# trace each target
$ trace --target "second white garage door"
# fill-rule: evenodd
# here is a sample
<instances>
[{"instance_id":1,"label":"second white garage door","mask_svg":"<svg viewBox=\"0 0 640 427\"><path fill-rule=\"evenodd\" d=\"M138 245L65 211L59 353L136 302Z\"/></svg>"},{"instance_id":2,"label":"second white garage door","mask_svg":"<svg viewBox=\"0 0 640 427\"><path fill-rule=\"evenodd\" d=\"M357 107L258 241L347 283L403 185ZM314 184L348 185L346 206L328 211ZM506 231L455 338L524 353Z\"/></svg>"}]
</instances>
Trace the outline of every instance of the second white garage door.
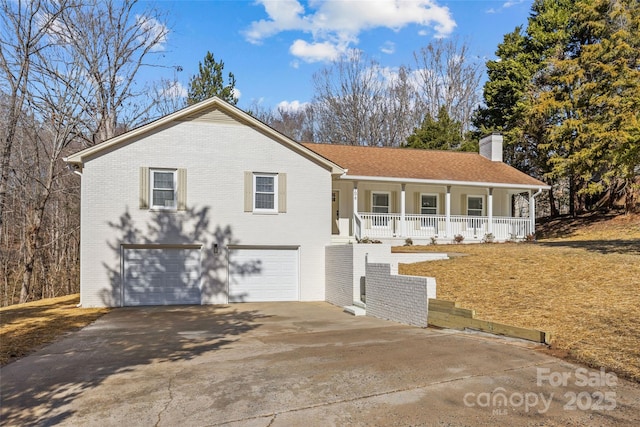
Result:
<instances>
[{"instance_id":1,"label":"second white garage door","mask_svg":"<svg viewBox=\"0 0 640 427\"><path fill-rule=\"evenodd\" d=\"M256 302L279 301L299 301L299 252L297 248L235 248L229 250L229 302Z\"/></svg>"}]
</instances>

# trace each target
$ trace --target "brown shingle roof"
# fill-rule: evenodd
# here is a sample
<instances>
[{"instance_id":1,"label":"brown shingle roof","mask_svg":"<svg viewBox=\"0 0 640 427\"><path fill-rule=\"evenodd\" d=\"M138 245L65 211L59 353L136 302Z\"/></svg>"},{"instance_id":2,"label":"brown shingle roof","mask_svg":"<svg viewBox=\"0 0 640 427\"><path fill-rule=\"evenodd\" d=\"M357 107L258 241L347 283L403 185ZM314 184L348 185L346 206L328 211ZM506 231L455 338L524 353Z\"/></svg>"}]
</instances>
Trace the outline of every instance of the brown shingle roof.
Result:
<instances>
[{"instance_id":1,"label":"brown shingle roof","mask_svg":"<svg viewBox=\"0 0 640 427\"><path fill-rule=\"evenodd\" d=\"M515 186L536 187L548 187L544 183L521 172L516 169L501 162L494 162L476 153L398 148L354 146L327 144L302 143L306 147L344 168L348 169L347 176L359 176L389 178L404 178L420 180L483 183L510 184Z\"/></svg>"}]
</instances>

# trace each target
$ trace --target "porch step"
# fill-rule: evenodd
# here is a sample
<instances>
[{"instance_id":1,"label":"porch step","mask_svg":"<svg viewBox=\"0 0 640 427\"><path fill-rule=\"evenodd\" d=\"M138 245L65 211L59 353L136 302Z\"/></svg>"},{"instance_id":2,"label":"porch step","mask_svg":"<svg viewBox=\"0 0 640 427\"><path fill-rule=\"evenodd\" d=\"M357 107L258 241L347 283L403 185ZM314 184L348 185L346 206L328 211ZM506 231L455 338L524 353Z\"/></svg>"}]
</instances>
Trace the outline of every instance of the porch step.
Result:
<instances>
[{"instance_id":1,"label":"porch step","mask_svg":"<svg viewBox=\"0 0 640 427\"><path fill-rule=\"evenodd\" d=\"M349 306L345 306L344 308L344 312L351 314L355 316L361 316L366 315L366 310L363 308L353 305Z\"/></svg>"}]
</instances>

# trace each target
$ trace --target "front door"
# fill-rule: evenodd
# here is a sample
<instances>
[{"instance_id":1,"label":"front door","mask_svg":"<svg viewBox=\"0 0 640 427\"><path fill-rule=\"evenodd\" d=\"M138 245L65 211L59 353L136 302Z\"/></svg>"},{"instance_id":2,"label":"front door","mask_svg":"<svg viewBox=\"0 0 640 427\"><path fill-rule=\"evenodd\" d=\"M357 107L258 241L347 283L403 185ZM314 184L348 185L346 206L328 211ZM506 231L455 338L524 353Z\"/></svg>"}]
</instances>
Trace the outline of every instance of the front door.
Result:
<instances>
[{"instance_id":1,"label":"front door","mask_svg":"<svg viewBox=\"0 0 640 427\"><path fill-rule=\"evenodd\" d=\"M339 191L332 191L332 207L331 216L332 230L332 234L337 235L340 233L339 227Z\"/></svg>"}]
</instances>

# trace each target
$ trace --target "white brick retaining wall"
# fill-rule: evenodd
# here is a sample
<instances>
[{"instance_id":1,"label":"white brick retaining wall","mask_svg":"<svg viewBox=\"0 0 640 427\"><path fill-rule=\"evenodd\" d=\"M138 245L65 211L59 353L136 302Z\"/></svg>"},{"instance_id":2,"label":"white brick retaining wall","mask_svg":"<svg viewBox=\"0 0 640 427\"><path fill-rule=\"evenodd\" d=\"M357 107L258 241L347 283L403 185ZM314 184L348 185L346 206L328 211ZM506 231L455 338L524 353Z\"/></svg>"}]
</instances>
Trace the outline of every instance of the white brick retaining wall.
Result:
<instances>
[{"instance_id":1,"label":"white brick retaining wall","mask_svg":"<svg viewBox=\"0 0 640 427\"><path fill-rule=\"evenodd\" d=\"M398 263L408 263L447 258L446 254L392 254L390 244L362 244L360 245L335 245L326 247L325 252L326 301L339 306L347 306L360 299L361 284L366 280L366 305L367 315L423 327L427 325L428 298L436 298L436 278L397 275Z\"/></svg>"},{"instance_id":2,"label":"white brick retaining wall","mask_svg":"<svg viewBox=\"0 0 640 427\"><path fill-rule=\"evenodd\" d=\"M435 278L397 275L391 275L389 264L369 263L366 268L366 305L367 315L411 325L423 327L427 327L428 305L428 298L436 298L436 283Z\"/></svg>"}]
</instances>

